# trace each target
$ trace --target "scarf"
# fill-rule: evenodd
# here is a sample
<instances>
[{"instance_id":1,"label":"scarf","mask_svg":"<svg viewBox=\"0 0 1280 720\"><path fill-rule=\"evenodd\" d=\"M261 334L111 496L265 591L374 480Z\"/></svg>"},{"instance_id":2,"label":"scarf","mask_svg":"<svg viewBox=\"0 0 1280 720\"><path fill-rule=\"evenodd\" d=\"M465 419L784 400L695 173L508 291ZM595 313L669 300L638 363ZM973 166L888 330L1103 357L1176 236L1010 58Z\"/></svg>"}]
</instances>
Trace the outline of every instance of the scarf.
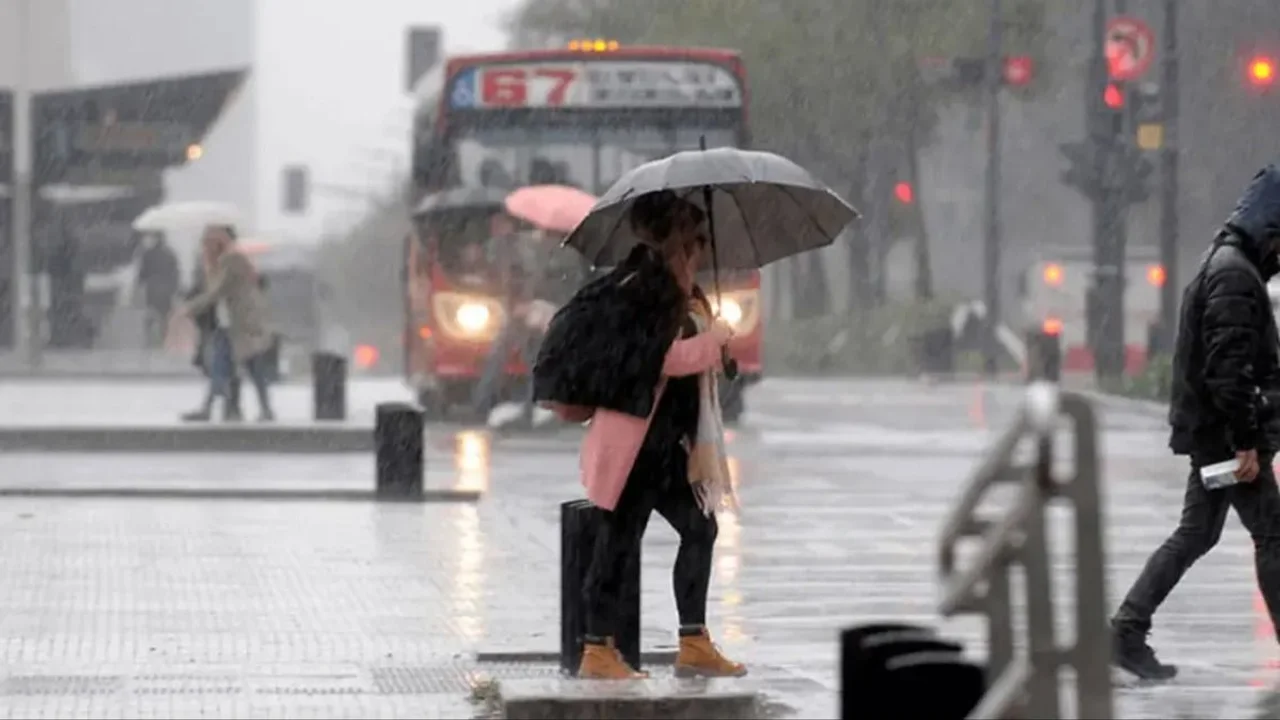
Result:
<instances>
[{"instance_id":1,"label":"scarf","mask_svg":"<svg viewBox=\"0 0 1280 720\"><path fill-rule=\"evenodd\" d=\"M698 379L699 405L697 432L689 452L688 479L692 487L700 509L708 517L720 508L737 510L738 504L729 469L724 439L724 426L718 394L718 373L712 369L700 374ZM709 310L700 303L694 302L690 314L700 333L708 330L712 321Z\"/></svg>"}]
</instances>

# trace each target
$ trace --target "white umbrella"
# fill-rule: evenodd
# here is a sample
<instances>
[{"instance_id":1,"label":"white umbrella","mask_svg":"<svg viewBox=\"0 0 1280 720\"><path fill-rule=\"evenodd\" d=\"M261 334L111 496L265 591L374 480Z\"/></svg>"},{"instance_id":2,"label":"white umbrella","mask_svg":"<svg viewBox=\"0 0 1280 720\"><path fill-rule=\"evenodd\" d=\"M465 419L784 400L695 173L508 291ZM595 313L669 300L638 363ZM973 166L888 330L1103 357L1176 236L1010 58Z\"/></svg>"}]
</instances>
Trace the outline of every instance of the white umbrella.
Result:
<instances>
[{"instance_id":1,"label":"white umbrella","mask_svg":"<svg viewBox=\"0 0 1280 720\"><path fill-rule=\"evenodd\" d=\"M209 226L229 226L239 228L243 220L237 208L229 203L209 201L184 201L161 204L151 207L139 215L134 221L132 226L134 230L142 232L166 232L181 228L201 228Z\"/></svg>"}]
</instances>

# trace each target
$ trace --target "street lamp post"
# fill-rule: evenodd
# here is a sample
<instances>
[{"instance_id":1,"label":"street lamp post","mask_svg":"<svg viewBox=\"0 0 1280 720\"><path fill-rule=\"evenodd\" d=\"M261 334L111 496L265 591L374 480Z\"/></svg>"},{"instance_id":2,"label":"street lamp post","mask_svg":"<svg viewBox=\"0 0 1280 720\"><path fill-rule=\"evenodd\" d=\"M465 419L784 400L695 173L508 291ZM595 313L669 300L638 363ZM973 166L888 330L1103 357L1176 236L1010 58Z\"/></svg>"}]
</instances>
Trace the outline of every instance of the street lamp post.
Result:
<instances>
[{"instance_id":1,"label":"street lamp post","mask_svg":"<svg viewBox=\"0 0 1280 720\"><path fill-rule=\"evenodd\" d=\"M32 154L33 150L30 74L30 56L31 0L17 0L13 38L16 67L13 95L13 225L12 229L13 257L11 306L16 347L23 351L32 369L40 365L42 344L40 337L40 291L36 275L32 271L33 258L31 228L32 224L33 190Z\"/></svg>"}]
</instances>

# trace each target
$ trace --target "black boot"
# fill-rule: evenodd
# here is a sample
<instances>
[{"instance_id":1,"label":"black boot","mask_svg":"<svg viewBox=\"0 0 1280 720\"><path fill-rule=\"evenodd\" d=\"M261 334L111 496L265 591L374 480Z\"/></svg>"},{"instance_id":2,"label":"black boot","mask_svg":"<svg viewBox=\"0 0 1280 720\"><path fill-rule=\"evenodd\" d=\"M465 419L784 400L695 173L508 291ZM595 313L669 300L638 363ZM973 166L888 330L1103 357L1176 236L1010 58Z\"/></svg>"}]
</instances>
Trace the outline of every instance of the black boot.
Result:
<instances>
[{"instance_id":1,"label":"black boot","mask_svg":"<svg viewBox=\"0 0 1280 720\"><path fill-rule=\"evenodd\" d=\"M1176 677L1178 670L1176 666L1161 663L1157 658L1154 651L1147 643L1147 630L1132 624L1112 621L1113 663L1118 667L1144 680L1168 680Z\"/></svg>"},{"instance_id":2,"label":"black boot","mask_svg":"<svg viewBox=\"0 0 1280 720\"><path fill-rule=\"evenodd\" d=\"M240 422L243 418L240 402L240 382L239 378L233 378L230 380L228 393L224 401L223 422Z\"/></svg>"}]
</instances>

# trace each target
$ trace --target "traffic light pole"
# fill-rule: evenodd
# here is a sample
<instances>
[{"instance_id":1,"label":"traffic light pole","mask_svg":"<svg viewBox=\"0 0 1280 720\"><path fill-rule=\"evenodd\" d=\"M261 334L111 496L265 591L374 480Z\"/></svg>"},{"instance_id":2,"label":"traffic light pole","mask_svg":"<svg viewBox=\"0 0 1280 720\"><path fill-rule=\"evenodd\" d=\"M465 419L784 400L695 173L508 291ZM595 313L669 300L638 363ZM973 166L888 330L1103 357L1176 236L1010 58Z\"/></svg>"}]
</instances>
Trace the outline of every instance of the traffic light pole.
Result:
<instances>
[{"instance_id":1,"label":"traffic light pole","mask_svg":"<svg viewBox=\"0 0 1280 720\"><path fill-rule=\"evenodd\" d=\"M1095 50L1090 68L1089 101L1086 105L1089 116L1088 124L1095 149L1093 154L1094 174L1099 183L1093 199L1094 219L1093 223L1095 256L1093 293L1089 316L1092 329L1095 374L1100 382L1114 381L1123 375L1125 363L1124 301L1126 242L1124 184L1124 128L1114 127L1114 113L1108 113L1104 98L1111 81L1106 56L1107 0L1095 0L1093 19ZM1121 90L1122 104L1126 94Z\"/></svg>"},{"instance_id":2,"label":"traffic light pole","mask_svg":"<svg viewBox=\"0 0 1280 720\"><path fill-rule=\"evenodd\" d=\"M990 7L988 55L984 74L987 94L987 152L985 213L984 274L984 301L987 311L987 320L984 331L984 368L987 375L993 377L997 374L999 349L996 330L1001 317L1000 306L1000 261L1001 231L999 202L1001 178L1000 113L999 95L1002 82L1002 15L1001 0L991 0Z\"/></svg>"},{"instance_id":3,"label":"traffic light pole","mask_svg":"<svg viewBox=\"0 0 1280 720\"><path fill-rule=\"evenodd\" d=\"M1159 349L1163 352L1172 352L1176 335L1178 296L1179 192L1178 178L1179 146L1178 129L1179 111L1179 72L1177 36L1178 24L1178 0L1164 0L1164 40L1161 87L1163 110L1164 135L1161 156L1161 185L1160 248L1162 263L1165 270L1165 280L1161 290Z\"/></svg>"}]
</instances>

